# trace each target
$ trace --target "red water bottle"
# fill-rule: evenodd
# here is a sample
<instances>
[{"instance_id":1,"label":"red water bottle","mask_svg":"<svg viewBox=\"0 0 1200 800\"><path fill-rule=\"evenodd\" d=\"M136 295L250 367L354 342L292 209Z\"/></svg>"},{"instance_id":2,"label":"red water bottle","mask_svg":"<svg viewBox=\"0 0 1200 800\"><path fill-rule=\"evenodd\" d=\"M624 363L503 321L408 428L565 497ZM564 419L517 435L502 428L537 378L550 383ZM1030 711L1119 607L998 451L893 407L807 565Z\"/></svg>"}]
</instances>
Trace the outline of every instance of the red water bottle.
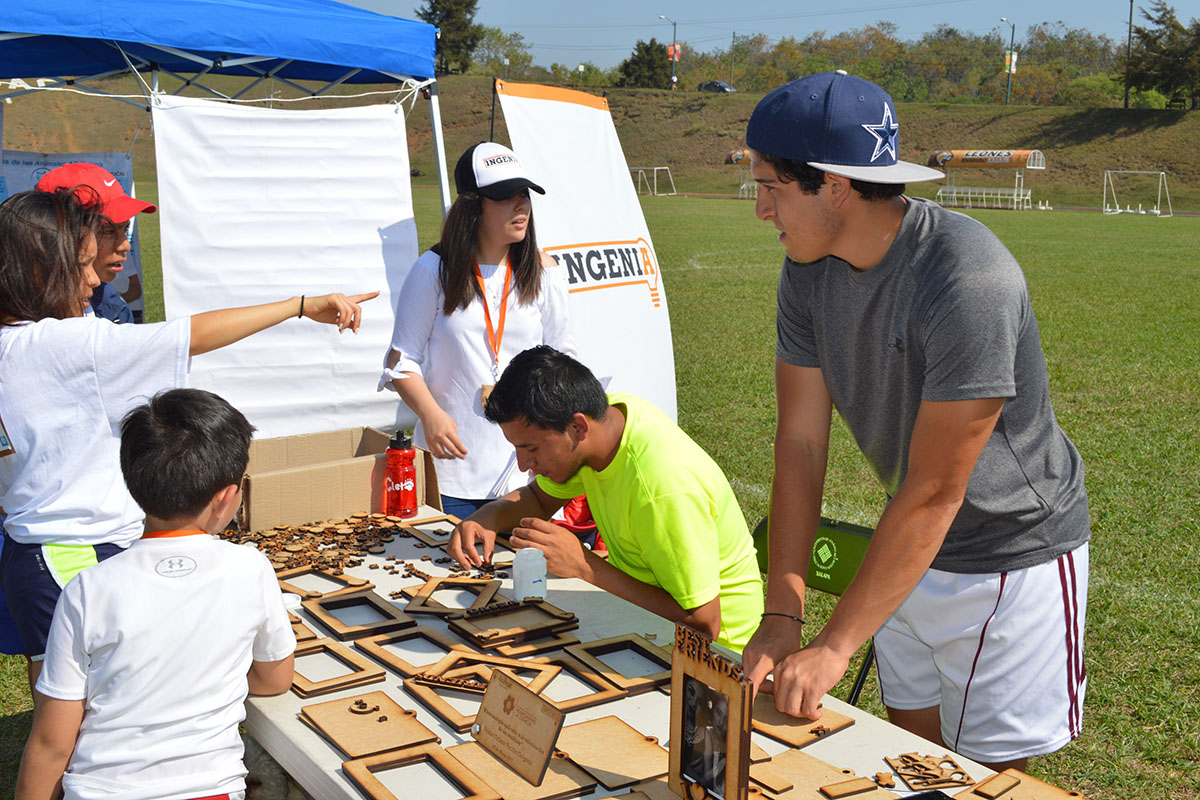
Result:
<instances>
[{"instance_id":1,"label":"red water bottle","mask_svg":"<svg viewBox=\"0 0 1200 800\"><path fill-rule=\"evenodd\" d=\"M391 437L386 453L385 510L386 515L411 518L417 515L416 471L414 465L415 453L411 439L406 432L399 431Z\"/></svg>"}]
</instances>

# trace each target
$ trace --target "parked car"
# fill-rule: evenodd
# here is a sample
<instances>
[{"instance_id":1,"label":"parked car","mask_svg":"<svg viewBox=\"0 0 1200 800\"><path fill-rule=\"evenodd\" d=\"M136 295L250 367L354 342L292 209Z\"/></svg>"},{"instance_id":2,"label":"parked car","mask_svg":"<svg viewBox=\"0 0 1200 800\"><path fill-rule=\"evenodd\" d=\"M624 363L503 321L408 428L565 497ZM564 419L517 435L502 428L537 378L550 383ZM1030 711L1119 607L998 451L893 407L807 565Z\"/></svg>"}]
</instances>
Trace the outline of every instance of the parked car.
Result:
<instances>
[{"instance_id":1,"label":"parked car","mask_svg":"<svg viewBox=\"0 0 1200 800\"><path fill-rule=\"evenodd\" d=\"M731 93L736 92L736 89L724 81L714 80L702 82L698 86L698 90L701 91L717 93Z\"/></svg>"}]
</instances>

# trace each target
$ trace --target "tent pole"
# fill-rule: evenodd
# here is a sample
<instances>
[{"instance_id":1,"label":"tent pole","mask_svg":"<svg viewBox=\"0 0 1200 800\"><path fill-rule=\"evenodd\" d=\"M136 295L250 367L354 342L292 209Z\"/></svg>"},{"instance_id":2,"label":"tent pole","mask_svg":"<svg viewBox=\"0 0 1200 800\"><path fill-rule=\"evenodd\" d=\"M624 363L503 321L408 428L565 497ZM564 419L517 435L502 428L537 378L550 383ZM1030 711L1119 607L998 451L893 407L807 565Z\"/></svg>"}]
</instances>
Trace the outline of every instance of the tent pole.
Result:
<instances>
[{"instance_id":1,"label":"tent pole","mask_svg":"<svg viewBox=\"0 0 1200 800\"><path fill-rule=\"evenodd\" d=\"M491 106L490 121L488 141L495 141L494 133L495 113L497 91L496 90L497 79L493 77L493 81L491 97Z\"/></svg>"},{"instance_id":2,"label":"tent pole","mask_svg":"<svg viewBox=\"0 0 1200 800\"><path fill-rule=\"evenodd\" d=\"M448 173L441 120L438 90L436 79L428 85L432 134L435 150L435 158L444 217L451 205Z\"/></svg>"}]
</instances>

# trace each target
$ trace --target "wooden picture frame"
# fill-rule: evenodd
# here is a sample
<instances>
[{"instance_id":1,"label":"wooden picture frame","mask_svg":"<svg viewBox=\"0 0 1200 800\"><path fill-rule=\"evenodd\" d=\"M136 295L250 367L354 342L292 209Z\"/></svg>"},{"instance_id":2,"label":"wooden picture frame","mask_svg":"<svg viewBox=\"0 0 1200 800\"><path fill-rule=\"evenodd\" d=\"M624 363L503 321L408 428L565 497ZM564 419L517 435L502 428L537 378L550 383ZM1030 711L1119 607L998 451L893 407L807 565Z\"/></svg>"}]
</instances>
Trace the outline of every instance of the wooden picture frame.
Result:
<instances>
[{"instance_id":1,"label":"wooden picture frame","mask_svg":"<svg viewBox=\"0 0 1200 800\"><path fill-rule=\"evenodd\" d=\"M635 784L667 775L669 770L669 752L658 743L657 737L642 733L617 716L611 715L565 726L560 732L557 746L574 762L609 790L627 788Z\"/></svg>"},{"instance_id":2,"label":"wooden picture frame","mask_svg":"<svg viewBox=\"0 0 1200 800\"><path fill-rule=\"evenodd\" d=\"M457 517L449 514L443 514L404 522L403 527L406 533L429 547L443 548L449 543L449 532L444 536L437 536L419 526L427 526L437 523L447 523L451 524L451 530L462 521Z\"/></svg>"},{"instance_id":3,"label":"wooden picture frame","mask_svg":"<svg viewBox=\"0 0 1200 800\"><path fill-rule=\"evenodd\" d=\"M396 673L404 677L411 677L426 671L441 659L425 665L414 665L387 648L388 645L416 638L424 639L440 647L447 653L458 650L474 653L479 652L468 644L436 629L420 625L417 625L391 633L381 634L354 641L355 647L361 650Z\"/></svg>"},{"instance_id":4,"label":"wooden picture frame","mask_svg":"<svg viewBox=\"0 0 1200 800\"><path fill-rule=\"evenodd\" d=\"M713 652L709 638L681 624L677 624L671 674L670 751L669 786L683 797L699 800L703 797L719 800L748 800L752 688L740 665Z\"/></svg>"},{"instance_id":5,"label":"wooden picture frame","mask_svg":"<svg viewBox=\"0 0 1200 800\"><path fill-rule=\"evenodd\" d=\"M568 646L564 650L591 667L607 680L630 694L637 694L671 683L672 661L660 648L638 634L629 634ZM661 671L635 677L623 675L604 662L598 657L623 650L632 650L647 660L660 664L665 668Z\"/></svg>"},{"instance_id":6,"label":"wooden picture frame","mask_svg":"<svg viewBox=\"0 0 1200 800\"><path fill-rule=\"evenodd\" d=\"M322 638L297 645L294 655L297 666L303 656L323 652L353 670L348 674L318 681L310 680L297 670L294 675L292 689L298 695L304 698L355 687L384 680L385 674L383 668L372 663L362 656L352 651L345 645L332 639Z\"/></svg>"},{"instance_id":7,"label":"wooden picture frame","mask_svg":"<svg viewBox=\"0 0 1200 800\"><path fill-rule=\"evenodd\" d=\"M560 651L566 646L580 643L578 637L568 633L562 633L551 638L539 639L507 645L499 645L491 649L503 656L513 658L522 658L533 656L552 651Z\"/></svg>"},{"instance_id":8,"label":"wooden picture frame","mask_svg":"<svg viewBox=\"0 0 1200 800\"><path fill-rule=\"evenodd\" d=\"M371 589L357 592L341 593L303 601L302 605L316 621L331 632L341 641L346 641L388 632L416 625L416 620L399 610L395 605L381 597ZM351 606L366 606L380 615L380 619L371 622L350 625L342 622L332 612L336 609Z\"/></svg>"},{"instance_id":9,"label":"wooden picture frame","mask_svg":"<svg viewBox=\"0 0 1200 800\"><path fill-rule=\"evenodd\" d=\"M310 565L306 565L277 571L276 576L282 591L296 594L303 599L308 600L331 596L344 593L373 589L375 585L364 579L345 574L337 574L329 570ZM313 590L307 590L290 583L290 579L301 577L307 575L317 575L336 584L340 584L340 588L324 592Z\"/></svg>"},{"instance_id":10,"label":"wooden picture frame","mask_svg":"<svg viewBox=\"0 0 1200 800\"><path fill-rule=\"evenodd\" d=\"M486 579L444 576L429 578L408 603L405 610L409 614L423 613L444 616L462 613L482 608L490 604L496 596L502 582L497 579ZM468 609L456 608L447 606L433 599L433 594L438 590L454 588L473 593L477 596Z\"/></svg>"},{"instance_id":11,"label":"wooden picture frame","mask_svg":"<svg viewBox=\"0 0 1200 800\"><path fill-rule=\"evenodd\" d=\"M529 662L552 664L562 668L562 672L572 677L581 683L594 689L592 693L560 701L553 699L543 690L542 695L545 699L561 711L567 712L594 706L626 696L627 692L608 681L596 670L571 654L563 652L552 655L528 659Z\"/></svg>"},{"instance_id":12,"label":"wooden picture frame","mask_svg":"<svg viewBox=\"0 0 1200 800\"><path fill-rule=\"evenodd\" d=\"M527 599L496 604L447 616L447 622L450 629L482 649L495 649L501 645L511 645L535 639L550 637L578 627L578 619L575 614L557 607L543 600Z\"/></svg>"},{"instance_id":13,"label":"wooden picture frame","mask_svg":"<svg viewBox=\"0 0 1200 800\"><path fill-rule=\"evenodd\" d=\"M470 730L478 713L465 714L453 706L442 696L441 692L458 692L462 694L470 694L471 690L448 687L440 687L423 682L419 675L402 680L406 691L439 717L449 727L460 734ZM478 697L481 701L482 694Z\"/></svg>"},{"instance_id":14,"label":"wooden picture frame","mask_svg":"<svg viewBox=\"0 0 1200 800\"><path fill-rule=\"evenodd\" d=\"M487 668L478 674L486 680L492 668L503 667L514 673L534 671L535 675L532 679L526 680L517 676L518 680L534 693L540 693L562 670L562 666L531 660L521 660L486 654L463 651L451 651L441 660L427 669L424 674L435 676L447 675L473 665L480 665Z\"/></svg>"},{"instance_id":15,"label":"wooden picture frame","mask_svg":"<svg viewBox=\"0 0 1200 800\"><path fill-rule=\"evenodd\" d=\"M428 763L444 778L463 793L461 800L501 800L500 795L469 769L440 746L428 744L343 762L342 768L348 779L373 800L400 800L376 777L375 773L419 763Z\"/></svg>"}]
</instances>

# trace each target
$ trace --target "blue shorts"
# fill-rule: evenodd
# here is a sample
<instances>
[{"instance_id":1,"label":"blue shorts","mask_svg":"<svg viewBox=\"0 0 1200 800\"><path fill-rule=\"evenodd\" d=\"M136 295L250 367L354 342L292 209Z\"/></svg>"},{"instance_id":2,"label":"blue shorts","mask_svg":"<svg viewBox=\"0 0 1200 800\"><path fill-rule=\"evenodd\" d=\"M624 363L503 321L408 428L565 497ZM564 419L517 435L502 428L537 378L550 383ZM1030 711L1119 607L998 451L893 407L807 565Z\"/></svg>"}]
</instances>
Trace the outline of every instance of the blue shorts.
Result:
<instances>
[{"instance_id":1,"label":"blue shorts","mask_svg":"<svg viewBox=\"0 0 1200 800\"><path fill-rule=\"evenodd\" d=\"M9 611L15 623L26 655L36 661L44 656L47 637L57 601L67 582L82 570L123 551L117 544L80 545L26 544L14 541L5 534L0 556L0 581Z\"/></svg>"}]
</instances>

